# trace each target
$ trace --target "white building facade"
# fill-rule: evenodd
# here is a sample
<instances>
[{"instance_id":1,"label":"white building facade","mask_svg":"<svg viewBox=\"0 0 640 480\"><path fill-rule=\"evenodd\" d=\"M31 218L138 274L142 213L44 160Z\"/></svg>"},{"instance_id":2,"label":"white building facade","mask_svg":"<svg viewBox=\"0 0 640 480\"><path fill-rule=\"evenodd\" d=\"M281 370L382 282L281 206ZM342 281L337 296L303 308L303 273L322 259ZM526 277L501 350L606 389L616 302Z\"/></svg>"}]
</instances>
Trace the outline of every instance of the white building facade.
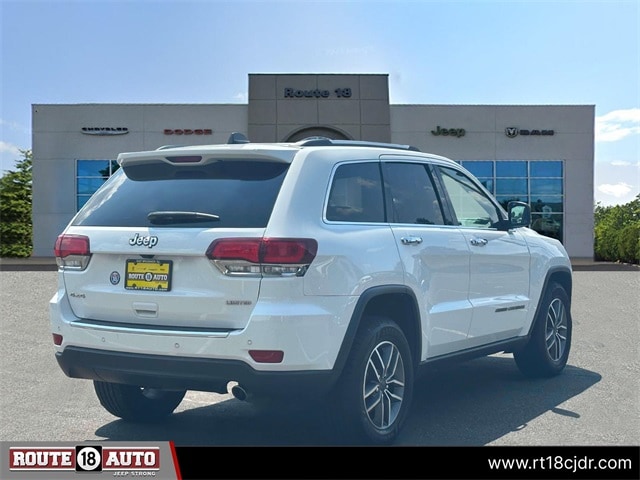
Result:
<instances>
[{"instance_id":1,"label":"white building facade","mask_svg":"<svg viewBox=\"0 0 640 480\"><path fill-rule=\"evenodd\" d=\"M57 236L77 211L117 167L115 160L120 152L152 150L165 145L225 143L232 132L245 133L252 142L295 141L310 136L410 144L423 151L445 156L457 161L474 173L501 203L516 199L532 204L534 229L561 240L572 258L593 258L594 200L594 133L595 105L393 105L389 104L388 75L382 74L250 74L248 104L32 104L33 192L33 256L53 257L53 246Z\"/></svg>"}]
</instances>

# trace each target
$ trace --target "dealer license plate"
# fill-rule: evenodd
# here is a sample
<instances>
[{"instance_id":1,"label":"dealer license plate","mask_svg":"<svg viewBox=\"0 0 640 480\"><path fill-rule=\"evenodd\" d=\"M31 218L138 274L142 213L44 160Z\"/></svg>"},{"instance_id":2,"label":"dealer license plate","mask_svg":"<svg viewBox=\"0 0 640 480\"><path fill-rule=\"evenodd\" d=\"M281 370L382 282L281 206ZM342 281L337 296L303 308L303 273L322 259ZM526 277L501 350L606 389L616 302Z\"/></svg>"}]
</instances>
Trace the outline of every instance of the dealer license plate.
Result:
<instances>
[{"instance_id":1,"label":"dealer license plate","mask_svg":"<svg viewBox=\"0 0 640 480\"><path fill-rule=\"evenodd\" d=\"M172 261L150 260L135 260L129 259L126 263L126 274L125 289L136 290L170 291L171 287L172 267Z\"/></svg>"}]
</instances>

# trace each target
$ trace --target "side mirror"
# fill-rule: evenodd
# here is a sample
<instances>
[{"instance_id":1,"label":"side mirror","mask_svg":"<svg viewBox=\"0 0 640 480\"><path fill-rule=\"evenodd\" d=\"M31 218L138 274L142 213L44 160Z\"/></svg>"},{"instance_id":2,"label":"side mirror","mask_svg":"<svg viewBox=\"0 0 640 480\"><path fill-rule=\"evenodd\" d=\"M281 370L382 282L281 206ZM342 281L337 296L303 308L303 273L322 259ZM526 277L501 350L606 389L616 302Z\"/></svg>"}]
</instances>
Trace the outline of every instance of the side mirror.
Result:
<instances>
[{"instance_id":1,"label":"side mirror","mask_svg":"<svg viewBox=\"0 0 640 480\"><path fill-rule=\"evenodd\" d=\"M508 215L508 226L511 230L513 228L526 227L530 226L531 222L531 206L523 202L516 201L512 201L508 203L507 211Z\"/></svg>"}]
</instances>

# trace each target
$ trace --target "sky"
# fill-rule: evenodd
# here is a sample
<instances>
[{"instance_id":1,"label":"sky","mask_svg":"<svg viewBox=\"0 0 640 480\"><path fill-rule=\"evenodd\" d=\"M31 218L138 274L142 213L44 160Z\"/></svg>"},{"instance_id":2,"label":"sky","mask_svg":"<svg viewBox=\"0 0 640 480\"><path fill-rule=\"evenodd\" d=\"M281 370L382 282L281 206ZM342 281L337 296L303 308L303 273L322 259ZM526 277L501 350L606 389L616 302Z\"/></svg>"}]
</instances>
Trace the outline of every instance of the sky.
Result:
<instances>
[{"instance_id":1,"label":"sky","mask_svg":"<svg viewBox=\"0 0 640 480\"><path fill-rule=\"evenodd\" d=\"M230 0L0 0L1 97L0 114L0 173L13 169L23 150L31 148L31 104L126 103L247 103L249 73L388 73L391 104L595 105L595 168L594 201L606 206L627 203L640 193L640 0L556 0L552 1L416 0L378 1Z\"/></svg>"}]
</instances>

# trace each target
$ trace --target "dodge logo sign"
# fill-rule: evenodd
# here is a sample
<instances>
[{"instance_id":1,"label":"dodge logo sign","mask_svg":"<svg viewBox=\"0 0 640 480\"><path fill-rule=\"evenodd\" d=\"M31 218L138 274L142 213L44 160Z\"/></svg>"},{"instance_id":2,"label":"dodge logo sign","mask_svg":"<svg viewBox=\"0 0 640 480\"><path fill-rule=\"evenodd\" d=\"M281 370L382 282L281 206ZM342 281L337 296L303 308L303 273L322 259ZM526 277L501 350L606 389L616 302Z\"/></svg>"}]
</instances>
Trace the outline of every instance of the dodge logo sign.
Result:
<instances>
[{"instance_id":1,"label":"dodge logo sign","mask_svg":"<svg viewBox=\"0 0 640 480\"><path fill-rule=\"evenodd\" d=\"M164 134L167 135L212 135L212 129L164 129Z\"/></svg>"}]
</instances>

